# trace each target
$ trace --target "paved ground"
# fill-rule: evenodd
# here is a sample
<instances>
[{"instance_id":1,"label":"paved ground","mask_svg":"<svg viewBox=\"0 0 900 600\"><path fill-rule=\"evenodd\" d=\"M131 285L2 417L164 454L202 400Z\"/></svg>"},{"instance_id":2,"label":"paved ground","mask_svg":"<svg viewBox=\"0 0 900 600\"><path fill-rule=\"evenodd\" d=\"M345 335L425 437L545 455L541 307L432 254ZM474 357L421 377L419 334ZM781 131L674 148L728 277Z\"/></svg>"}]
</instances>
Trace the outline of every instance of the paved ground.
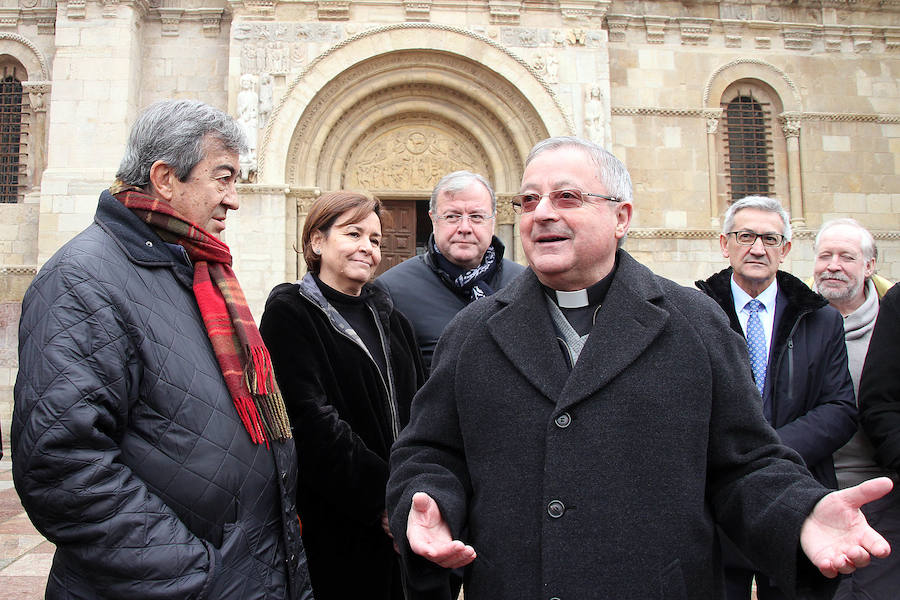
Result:
<instances>
[{"instance_id":1,"label":"paved ground","mask_svg":"<svg viewBox=\"0 0 900 600\"><path fill-rule=\"evenodd\" d=\"M5 455L0 462L0 596L6 600L41 600L44 596L44 590L55 547L36 531L28 519L22 507L13 485L10 459Z\"/></svg>"}]
</instances>

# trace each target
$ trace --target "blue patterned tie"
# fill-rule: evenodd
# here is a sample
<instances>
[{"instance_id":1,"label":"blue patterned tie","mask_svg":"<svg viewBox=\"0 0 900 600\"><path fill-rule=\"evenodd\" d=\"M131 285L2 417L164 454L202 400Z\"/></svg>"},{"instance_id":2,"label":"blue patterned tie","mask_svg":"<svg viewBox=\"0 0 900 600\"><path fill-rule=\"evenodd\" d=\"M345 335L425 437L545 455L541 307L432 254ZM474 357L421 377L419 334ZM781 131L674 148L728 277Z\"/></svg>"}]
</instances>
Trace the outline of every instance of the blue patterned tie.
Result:
<instances>
[{"instance_id":1,"label":"blue patterned tie","mask_svg":"<svg viewBox=\"0 0 900 600\"><path fill-rule=\"evenodd\" d=\"M744 306L749 312L746 340L748 347L752 372L759 392L762 396L765 384L767 357L767 346L762 325L758 312L763 304L757 299L752 299Z\"/></svg>"}]
</instances>

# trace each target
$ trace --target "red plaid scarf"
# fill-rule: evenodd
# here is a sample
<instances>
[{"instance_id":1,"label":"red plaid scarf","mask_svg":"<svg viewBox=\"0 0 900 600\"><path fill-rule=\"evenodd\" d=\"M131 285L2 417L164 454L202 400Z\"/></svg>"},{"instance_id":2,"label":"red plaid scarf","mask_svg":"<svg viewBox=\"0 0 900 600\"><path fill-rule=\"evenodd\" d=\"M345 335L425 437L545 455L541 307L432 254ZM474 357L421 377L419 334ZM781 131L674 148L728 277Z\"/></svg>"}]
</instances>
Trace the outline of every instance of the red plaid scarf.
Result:
<instances>
[{"instance_id":1,"label":"red plaid scarf","mask_svg":"<svg viewBox=\"0 0 900 600\"><path fill-rule=\"evenodd\" d=\"M267 446L270 439L284 440L292 437L285 406L275 379L271 360L231 266L232 258L226 245L176 212L169 203L149 196L140 189L118 183L110 188L117 199L151 227L164 241L183 246L194 265L193 290L215 354L238 413L253 442L257 444L265 442Z\"/></svg>"}]
</instances>

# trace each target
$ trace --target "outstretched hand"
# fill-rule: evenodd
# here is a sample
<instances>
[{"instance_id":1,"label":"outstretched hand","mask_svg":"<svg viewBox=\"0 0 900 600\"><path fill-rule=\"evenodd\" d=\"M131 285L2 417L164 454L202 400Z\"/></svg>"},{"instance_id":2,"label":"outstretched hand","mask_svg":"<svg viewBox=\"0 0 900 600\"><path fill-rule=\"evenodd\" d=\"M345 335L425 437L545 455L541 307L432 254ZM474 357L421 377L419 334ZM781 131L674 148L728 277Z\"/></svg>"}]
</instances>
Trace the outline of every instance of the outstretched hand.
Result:
<instances>
[{"instance_id":1,"label":"outstretched hand","mask_svg":"<svg viewBox=\"0 0 900 600\"><path fill-rule=\"evenodd\" d=\"M459 540L453 540L449 527L442 517L438 506L434 499L422 492L417 492L413 497L407 525L407 537L412 551L443 567L452 569L464 566L472 562L476 557L475 549Z\"/></svg>"},{"instance_id":2,"label":"outstretched hand","mask_svg":"<svg viewBox=\"0 0 900 600\"><path fill-rule=\"evenodd\" d=\"M893 484L889 478L883 477L867 481L859 485L831 493L820 500L802 526L800 537L801 547L811 561L826 577L833 578L840 573L846 574L868 565L872 557L881 558L888 556L891 550L890 546L884 538L869 526L860 509L864 504L878 499L891 491Z\"/></svg>"}]
</instances>

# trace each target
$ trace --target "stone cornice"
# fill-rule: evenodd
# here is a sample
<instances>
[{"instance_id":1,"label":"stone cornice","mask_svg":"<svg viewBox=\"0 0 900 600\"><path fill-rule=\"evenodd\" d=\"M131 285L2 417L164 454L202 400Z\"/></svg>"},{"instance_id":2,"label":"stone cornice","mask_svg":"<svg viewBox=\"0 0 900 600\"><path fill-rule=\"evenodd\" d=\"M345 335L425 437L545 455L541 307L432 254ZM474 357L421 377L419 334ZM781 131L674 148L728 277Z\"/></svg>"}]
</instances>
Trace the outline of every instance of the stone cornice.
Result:
<instances>
[{"instance_id":1,"label":"stone cornice","mask_svg":"<svg viewBox=\"0 0 900 600\"><path fill-rule=\"evenodd\" d=\"M891 124L900 123L900 114L845 113L805 112L782 113L778 118L803 121L861 122L865 122ZM696 109L665 107L633 107L613 106L610 110L612 116L652 116L698 118L706 119L711 118L719 118L722 110L714 109Z\"/></svg>"},{"instance_id":2,"label":"stone cornice","mask_svg":"<svg viewBox=\"0 0 900 600\"><path fill-rule=\"evenodd\" d=\"M883 43L886 50L900 49L900 26L884 25L878 21L868 24L845 25L724 18L715 19L686 16L619 14L607 14L606 20L610 42L644 42L650 44L664 44L667 37L669 42L679 41L683 45L710 45L710 39L721 37L723 46L735 48L746 47L771 48L772 40L780 37L785 50L804 52L869 52L874 43ZM900 8L900 0L895 4Z\"/></svg>"},{"instance_id":3,"label":"stone cornice","mask_svg":"<svg viewBox=\"0 0 900 600\"><path fill-rule=\"evenodd\" d=\"M694 239L698 240L709 239L718 239L721 231L717 229L698 229L642 228L633 228L628 231L627 237L634 239ZM875 239L881 241L893 241L900 240L900 231L886 231L870 230ZM794 229L792 233L792 239L815 239L818 229Z\"/></svg>"}]
</instances>

